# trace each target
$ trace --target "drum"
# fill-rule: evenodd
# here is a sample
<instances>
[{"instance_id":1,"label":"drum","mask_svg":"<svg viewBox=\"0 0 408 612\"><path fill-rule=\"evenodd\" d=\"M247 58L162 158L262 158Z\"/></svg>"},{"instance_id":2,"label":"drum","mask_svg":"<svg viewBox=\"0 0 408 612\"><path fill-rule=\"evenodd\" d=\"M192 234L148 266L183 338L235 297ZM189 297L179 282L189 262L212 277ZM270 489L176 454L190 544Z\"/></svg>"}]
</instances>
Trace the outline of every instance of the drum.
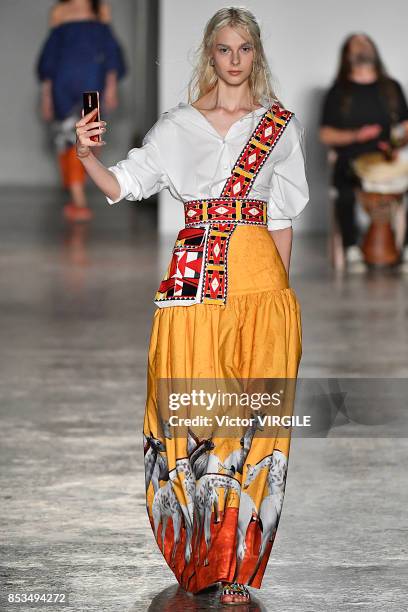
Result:
<instances>
[{"instance_id":1,"label":"drum","mask_svg":"<svg viewBox=\"0 0 408 612\"><path fill-rule=\"evenodd\" d=\"M397 209L403 202L404 195L408 189L408 156L406 150L402 150L396 159L386 160L382 152L369 153L359 156L353 163L354 171L360 180L361 186L357 191L357 197L360 203L370 217L371 223L365 235L361 246L366 263L379 266L392 265L399 261L400 253L395 240L395 235L392 223Z\"/></svg>"}]
</instances>

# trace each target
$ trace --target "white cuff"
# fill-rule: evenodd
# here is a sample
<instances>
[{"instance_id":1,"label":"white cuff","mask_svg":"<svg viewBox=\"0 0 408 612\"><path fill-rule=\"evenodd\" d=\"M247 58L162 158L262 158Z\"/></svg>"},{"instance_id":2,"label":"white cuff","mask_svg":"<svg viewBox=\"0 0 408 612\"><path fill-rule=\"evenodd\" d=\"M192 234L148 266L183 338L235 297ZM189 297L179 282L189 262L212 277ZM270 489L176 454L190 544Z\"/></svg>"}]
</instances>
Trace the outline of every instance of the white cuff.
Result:
<instances>
[{"instance_id":1,"label":"white cuff","mask_svg":"<svg viewBox=\"0 0 408 612\"><path fill-rule=\"evenodd\" d=\"M284 229L292 226L292 220L290 219L278 219L274 220L268 220L267 226L269 231Z\"/></svg>"},{"instance_id":2,"label":"white cuff","mask_svg":"<svg viewBox=\"0 0 408 612\"><path fill-rule=\"evenodd\" d=\"M123 182L123 176L121 171L115 166L111 166L107 169L109 170L115 175L120 187L120 192L119 196L116 200L112 200L106 196L106 201L110 204L117 204L117 202L120 202L124 198L126 194L125 190L125 186Z\"/></svg>"}]
</instances>

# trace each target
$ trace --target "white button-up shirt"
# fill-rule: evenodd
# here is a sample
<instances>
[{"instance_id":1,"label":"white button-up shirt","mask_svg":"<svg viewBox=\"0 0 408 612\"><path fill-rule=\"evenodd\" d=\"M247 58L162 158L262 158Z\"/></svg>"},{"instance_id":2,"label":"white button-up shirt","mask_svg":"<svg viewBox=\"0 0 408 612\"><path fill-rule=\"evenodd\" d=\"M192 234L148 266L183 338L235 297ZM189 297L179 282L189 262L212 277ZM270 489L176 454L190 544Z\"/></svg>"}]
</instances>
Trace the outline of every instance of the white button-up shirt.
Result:
<instances>
[{"instance_id":1,"label":"white button-up shirt","mask_svg":"<svg viewBox=\"0 0 408 612\"><path fill-rule=\"evenodd\" d=\"M163 113L144 138L142 147L130 149L126 159L109 168L116 176L120 186L120 195L116 200L106 199L110 205L124 199L136 201L146 198L167 188L175 198L181 202L198 199L219 197L225 184L241 152L262 116L267 110L265 106L249 113L232 124L226 135L222 137L204 115L192 105L180 101L178 105ZM300 214L308 202L309 194L305 171L304 144L304 130L297 118L293 116L257 176L247 197L268 201L267 212L269 230L283 229L292 225L292 220Z\"/></svg>"}]
</instances>

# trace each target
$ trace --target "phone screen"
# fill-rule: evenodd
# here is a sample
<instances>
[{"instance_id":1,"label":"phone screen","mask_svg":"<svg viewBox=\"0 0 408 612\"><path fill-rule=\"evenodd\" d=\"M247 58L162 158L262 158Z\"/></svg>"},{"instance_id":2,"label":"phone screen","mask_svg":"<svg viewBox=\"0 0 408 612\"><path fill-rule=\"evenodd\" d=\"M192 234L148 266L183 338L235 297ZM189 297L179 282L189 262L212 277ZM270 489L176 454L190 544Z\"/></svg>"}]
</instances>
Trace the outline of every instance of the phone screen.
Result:
<instances>
[{"instance_id":1,"label":"phone screen","mask_svg":"<svg viewBox=\"0 0 408 612\"><path fill-rule=\"evenodd\" d=\"M99 93L98 91L89 91L83 93L83 104L84 116L95 109L98 109L98 111L94 121L100 121ZM93 141L97 142L101 142L101 135L95 135L90 137Z\"/></svg>"}]
</instances>

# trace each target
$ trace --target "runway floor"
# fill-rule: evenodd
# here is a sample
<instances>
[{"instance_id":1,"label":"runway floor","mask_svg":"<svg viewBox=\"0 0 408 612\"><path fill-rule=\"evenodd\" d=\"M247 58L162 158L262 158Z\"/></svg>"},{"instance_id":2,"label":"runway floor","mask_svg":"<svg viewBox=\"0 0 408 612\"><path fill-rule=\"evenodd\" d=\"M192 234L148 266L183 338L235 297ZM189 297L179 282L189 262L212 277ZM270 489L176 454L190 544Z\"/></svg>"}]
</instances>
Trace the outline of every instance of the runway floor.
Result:
<instances>
[{"instance_id":1,"label":"runway floor","mask_svg":"<svg viewBox=\"0 0 408 612\"><path fill-rule=\"evenodd\" d=\"M97 218L89 225L67 226L60 217L61 197L51 190L9 189L0 194L2 223L0 231L1 387L1 434L2 612L32 608L6 602L6 593L42 592L69 593L69 606L51 609L94 612L218 610L216 590L196 597L182 593L157 548L147 517L144 498L142 427L145 393L146 357L156 284L165 267L173 239L164 240L155 257L147 247L155 233L155 220L145 204L125 202L111 207L95 195L92 202ZM251 610L294 612L402 611L407 609L408 533L407 438L337 437L293 440L283 514L261 591L251 589L254 599ZM291 281L302 306L303 354L299 377L408 377L408 277L393 271L351 276L334 276L327 262L325 237L295 235ZM40 605L33 609L49 610L49 606Z\"/></svg>"}]
</instances>

